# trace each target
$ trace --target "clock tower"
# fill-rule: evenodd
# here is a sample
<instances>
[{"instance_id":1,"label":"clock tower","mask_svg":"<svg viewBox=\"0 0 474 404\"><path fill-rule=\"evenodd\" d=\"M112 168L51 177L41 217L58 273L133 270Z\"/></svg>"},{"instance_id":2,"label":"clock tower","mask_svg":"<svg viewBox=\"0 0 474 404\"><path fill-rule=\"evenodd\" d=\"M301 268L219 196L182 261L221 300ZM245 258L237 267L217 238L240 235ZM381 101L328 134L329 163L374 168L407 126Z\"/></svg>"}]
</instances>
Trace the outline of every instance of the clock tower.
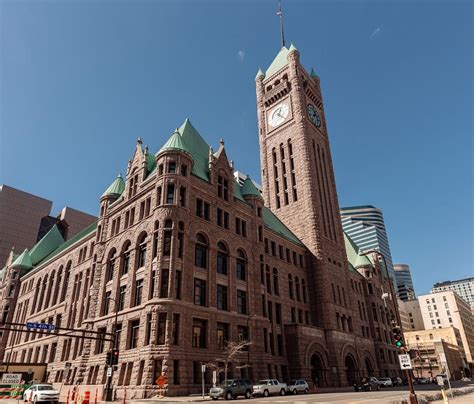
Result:
<instances>
[{"instance_id":1,"label":"clock tower","mask_svg":"<svg viewBox=\"0 0 474 404\"><path fill-rule=\"evenodd\" d=\"M314 306L313 321L316 325L333 330L337 328L336 312L347 311L349 316L353 310L349 307L343 308L335 306L335 299L332 291L336 285L339 290L349 291L347 269L348 268L329 142L319 79L313 71L308 73L300 63L299 52L292 44L289 48L283 47L265 73L259 70L256 79L256 83L259 136L263 194L265 203L306 246L309 250L308 267L313 284L309 289L313 291Z\"/></svg>"}]
</instances>

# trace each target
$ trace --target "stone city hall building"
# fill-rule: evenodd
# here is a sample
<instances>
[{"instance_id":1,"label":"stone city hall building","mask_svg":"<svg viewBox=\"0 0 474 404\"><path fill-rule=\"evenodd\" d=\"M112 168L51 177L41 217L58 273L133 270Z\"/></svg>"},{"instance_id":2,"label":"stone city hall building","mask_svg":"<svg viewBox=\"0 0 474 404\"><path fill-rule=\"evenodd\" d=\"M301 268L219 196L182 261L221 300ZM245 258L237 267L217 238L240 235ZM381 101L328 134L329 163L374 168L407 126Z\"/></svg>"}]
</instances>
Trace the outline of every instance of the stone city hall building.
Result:
<instances>
[{"instance_id":1,"label":"stone city hall building","mask_svg":"<svg viewBox=\"0 0 474 404\"><path fill-rule=\"evenodd\" d=\"M12 252L2 273L0 311L2 322L47 322L63 327L117 334L120 355L118 367L112 381L119 398L126 387L128 398L152 396L156 391L155 378L166 372L170 396L200 391L201 365L221 357L226 341L251 340L249 351L241 353L230 366L229 376L248 376L254 380L270 377L282 379L304 378L321 387L349 385L364 375L398 376L397 352L391 341L391 320L396 318L396 298L382 300L383 293L392 291L385 271L374 257L359 256L358 248L342 231L338 202L319 78L300 64L298 49L283 47L264 74L260 69L256 78L257 105L262 176L262 193L249 178L239 182L234 176L234 163L227 157L223 140L215 152L187 119L155 155L138 140L124 179L118 176L100 198L99 220L66 242L59 222L32 249L17 256ZM4 362L47 363L47 381L86 385L106 384L105 354L113 347L110 341L55 336L55 331L33 334L4 327L0 338L0 357ZM211 371L205 372L206 384L211 382Z\"/></svg>"}]
</instances>

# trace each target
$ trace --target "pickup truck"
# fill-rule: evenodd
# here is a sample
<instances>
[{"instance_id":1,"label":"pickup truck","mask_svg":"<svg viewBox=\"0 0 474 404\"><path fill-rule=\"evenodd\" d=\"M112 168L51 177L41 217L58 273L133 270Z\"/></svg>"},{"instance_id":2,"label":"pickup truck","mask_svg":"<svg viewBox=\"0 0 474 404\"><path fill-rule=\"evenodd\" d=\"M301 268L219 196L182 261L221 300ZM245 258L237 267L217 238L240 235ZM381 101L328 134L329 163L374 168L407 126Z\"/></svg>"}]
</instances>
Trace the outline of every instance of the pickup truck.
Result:
<instances>
[{"instance_id":1,"label":"pickup truck","mask_svg":"<svg viewBox=\"0 0 474 404\"><path fill-rule=\"evenodd\" d=\"M283 396L287 393L287 384L279 382L277 379L267 379L259 381L253 385L253 395L261 395L267 398L269 395L276 394Z\"/></svg>"}]
</instances>

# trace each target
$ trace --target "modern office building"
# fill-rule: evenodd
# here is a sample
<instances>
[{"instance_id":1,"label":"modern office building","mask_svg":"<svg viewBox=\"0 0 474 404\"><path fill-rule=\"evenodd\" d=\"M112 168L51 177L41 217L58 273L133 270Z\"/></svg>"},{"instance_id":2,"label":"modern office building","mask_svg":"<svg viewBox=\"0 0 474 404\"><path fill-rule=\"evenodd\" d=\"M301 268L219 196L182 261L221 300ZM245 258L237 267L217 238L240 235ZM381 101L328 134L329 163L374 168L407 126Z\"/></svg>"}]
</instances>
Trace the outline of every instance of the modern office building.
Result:
<instances>
[{"instance_id":1,"label":"modern office building","mask_svg":"<svg viewBox=\"0 0 474 404\"><path fill-rule=\"evenodd\" d=\"M397 294L400 300L405 301L416 299L416 295L414 289L410 268L407 264L394 264L394 268L395 278L397 286Z\"/></svg>"},{"instance_id":2,"label":"modern office building","mask_svg":"<svg viewBox=\"0 0 474 404\"><path fill-rule=\"evenodd\" d=\"M403 331L405 332L419 330L424 330L424 324L420 306L418 299L403 301L399 299L398 302L398 306L402 324Z\"/></svg>"},{"instance_id":3,"label":"modern office building","mask_svg":"<svg viewBox=\"0 0 474 404\"><path fill-rule=\"evenodd\" d=\"M474 309L474 277L459 280L451 281L447 281L436 283L431 290L431 294L432 293L451 290L455 292L469 304Z\"/></svg>"},{"instance_id":4,"label":"modern office building","mask_svg":"<svg viewBox=\"0 0 474 404\"><path fill-rule=\"evenodd\" d=\"M124 179L117 177L98 200L99 220L66 242L56 225L32 248L16 258L11 256L1 278L0 310L7 321L55 323L81 332L61 338L47 331L39 335L9 331L0 336L0 360L48 364L48 380L100 390L107 380L106 354L113 346L106 333L113 336L120 351L118 369L112 376L118 397L138 398L156 396L156 378L162 374L168 375L168 395L198 393L201 388L201 365L211 363L218 367L227 341L251 341L249 351L238 354L229 367L228 377L273 378L304 378L321 387L350 386L363 375L400 376L395 345L391 341L392 323L397 309L395 295L383 300L381 290L389 291L391 282L375 258L363 255L342 229L319 77L303 68L296 47L283 47L265 72L259 71L256 78L257 105L262 173L262 194L246 176L242 184L234 177L234 163L228 159L223 140L215 150L206 142L187 118L154 155L138 139ZM94 340L80 338L93 329L105 337ZM204 377L207 388L212 383L212 372L206 371Z\"/></svg>"},{"instance_id":5,"label":"modern office building","mask_svg":"<svg viewBox=\"0 0 474 404\"><path fill-rule=\"evenodd\" d=\"M7 259L12 249L20 253L26 248L30 248L36 243L41 222L43 218L49 215L52 205L51 201L5 185L0 185L0 269L4 266Z\"/></svg>"},{"instance_id":6,"label":"modern office building","mask_svg":"<svg viewBox=\"0 0 474 404\"><path fill-rule=\"evenodd\" d=\"M341 218L344 232L350 237L363 252L374 250L380 251L384 255L387 262L388 271L393 281L393 284L396 289L396 275L394 271L393 263L389 243L388 237L384 221L383 213L380 209L370 205L361 206L344 207L340 209Z\"/></svg>"},{"instance_id":7,"label":"modern office building","mask_svg":"<svg viewBox=\"0 0 474 404\"><path fill-rule=\"evenodd\" d=\"M474 346L474 325L473 316L469 304L456 293L453 291L445 291L443 292L437 292L419 296L419 301L425 329L434 329L439 328L454 327L458 329L460 333L466 355L467 362L473 364Z\"/></svg>"},{"instance_id":8,"label":"modern office building","mask_svg":"<svg viewBox=\"0 0 474 404\"><path fill-rule=\"evenodd\" d=\"M69 207L64 207L56 216L51 216L52 201L30 194L3 184L0 187L0 269L4 266L13 248L14 254L16 257L23 252L25 248L30 248L40 239L56 224L61 223L60 227L66 240L70 238L86 227L97 219L96 217Z\"/></svg>"}]
</instances>

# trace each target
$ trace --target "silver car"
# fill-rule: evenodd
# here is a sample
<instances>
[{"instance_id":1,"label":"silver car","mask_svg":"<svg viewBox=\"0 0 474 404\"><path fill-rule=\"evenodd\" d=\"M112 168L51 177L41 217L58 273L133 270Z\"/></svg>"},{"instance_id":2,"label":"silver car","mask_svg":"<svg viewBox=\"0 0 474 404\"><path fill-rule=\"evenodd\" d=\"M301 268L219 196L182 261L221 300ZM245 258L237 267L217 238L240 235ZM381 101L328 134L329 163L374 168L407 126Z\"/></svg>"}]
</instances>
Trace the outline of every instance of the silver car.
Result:
<instances>
[{"instance_id":1,"label":"silver car","mask_svg":"<svg viewBox=\"0 0 474 404\"><path fill-rule=\"evenodd\" d=\"M309 394L309 386L307 382L305 380L301 379L294 379L296 380L291 380L291 381L288 385L288 392L293 394L295 395L299 393Z\"/></svg>"}]
</instances>

